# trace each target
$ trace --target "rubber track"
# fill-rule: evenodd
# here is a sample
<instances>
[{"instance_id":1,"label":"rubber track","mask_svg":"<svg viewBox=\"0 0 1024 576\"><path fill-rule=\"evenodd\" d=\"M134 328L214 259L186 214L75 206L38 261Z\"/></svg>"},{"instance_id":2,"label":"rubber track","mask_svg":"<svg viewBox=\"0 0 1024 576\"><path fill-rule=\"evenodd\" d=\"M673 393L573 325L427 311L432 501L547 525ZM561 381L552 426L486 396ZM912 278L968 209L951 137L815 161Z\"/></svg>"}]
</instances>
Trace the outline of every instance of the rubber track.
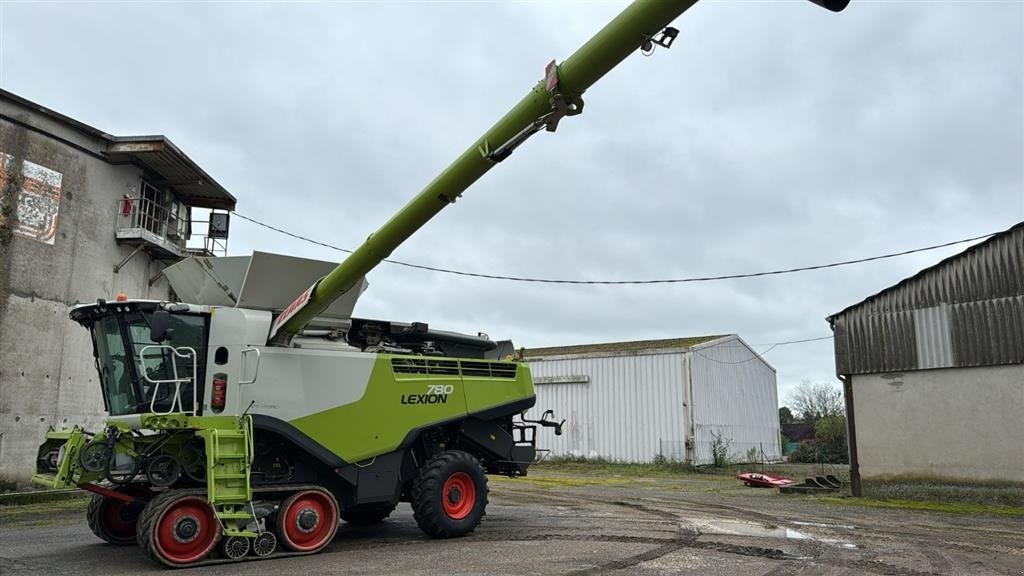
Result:
<instances>
[{"instance_id":1,"label":"rubber track","mask_svg":"<svg viewBox=\"0 0 1024 576\"><path fill-rule=\"evenodd\" d=\"M88 525L91 531L100 539L110 544L120 546L130 546L136 542L130 539L126 540L121 540L115 539L104 529L102 507L106 498L97 494L93 494L88 505L86 516Z\"/></svg>"},{"instance_id":2,"label":"rubber track","mask_svg":"<svg viewBox=\"0 0 1024 576\"><path fill-rule=\"evenodd\" d=\"M187 568L272 559L294 556L302 556L315 554L324 550L305 552L283 551L279 543L279 550L266 556L261 557L249 554L242 558L237 560L209 556L202 560L185 565L171 564L164 561L147 543L152 542L151 533L155 519L160 509L166 507L167 501L173 500L182 495L191 495L206 496L206 489L180 489L170 490L160 493L148 504L140 515L137 531L137 542L149 559L159 564L172 568ZM311 489L324 489L320 485L286 485L273 487L253 488L254 497L259 494L285 492L285 493ZM211 554L216 553L219 543Z\"/></svg>"},{"instance_id":3,"label":"rubber track","mask_svg":"<svg viewBox=\"0 0 1024 576\"><path fill-rule=\"evenodd\" d=\"M381 522L392 514L395 509L394 507L386 510L350 510L349 512L341 511L340 518L347 523L353 526L364 526L373 525Z\"/></svg>"},{"instance_id":4,"label":"rubber track","mask_svg":"<svg viewBox=\"0 0 1024 576\"><path fill-rule=\"evenodd\" d=\"M442 523L435 513L434 503L442 497L435 492L442 490L446 480L443 476L446 470L451 470L453 466L461 461L478 470L483 480L482 492L483 494L481 520L486 514L489 490L487 484L487 478L478 460L469 453L457 450L449 450L434 456L422 467L413 484L411 496L411 504L416 522L423 532L435 538L445 538L456 537ZM472 533L480 523L479 522L459 537Z\"/></svg>"}]
</instances>

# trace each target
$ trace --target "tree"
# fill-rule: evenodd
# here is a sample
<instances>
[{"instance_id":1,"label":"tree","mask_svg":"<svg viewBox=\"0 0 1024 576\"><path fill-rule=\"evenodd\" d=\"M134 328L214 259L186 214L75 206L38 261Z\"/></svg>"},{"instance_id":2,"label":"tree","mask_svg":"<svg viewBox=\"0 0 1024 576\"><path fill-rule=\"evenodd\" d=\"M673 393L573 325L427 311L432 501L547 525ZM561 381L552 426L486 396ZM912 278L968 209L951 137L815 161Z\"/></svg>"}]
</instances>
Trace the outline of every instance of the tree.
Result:
<instances>
[{"instance_id":1,"label":"tree","mask_svg":"<svg viewBox=\"0 0 1024 576\"><path fill-rule=\"evenodd\" d=\"M805 379L790 396L788 402L802 421L814 423L824 418L845 414L842 392L837 386L821 382L813 383Z\"/></svg>"},{"instance_id":2,"label":"tree","mask_svg":"<svg viewBox=\"0 0 1024 576\"><path fill-rule=\"evenodd\" d=\"M788 407L784 406L779 408L779 416L780 424L788 424L793 423L795 419L791 411Z\"/></svg>"}]
</instances>

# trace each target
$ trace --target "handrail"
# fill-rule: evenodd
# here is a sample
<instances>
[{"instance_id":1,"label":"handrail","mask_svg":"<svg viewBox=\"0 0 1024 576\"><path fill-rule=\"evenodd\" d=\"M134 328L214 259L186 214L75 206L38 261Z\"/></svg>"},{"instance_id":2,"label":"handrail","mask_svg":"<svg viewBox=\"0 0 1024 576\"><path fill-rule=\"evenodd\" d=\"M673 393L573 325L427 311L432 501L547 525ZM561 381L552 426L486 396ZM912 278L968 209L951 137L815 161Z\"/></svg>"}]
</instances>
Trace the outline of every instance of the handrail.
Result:
<instances>
[{"instance_id":1,"label":"handrail","mask_svg":"<svg viewBox=\"0 0 1024 576\"><path fill-rule=\"evenodd\" d=\"M159 415L166 415L176 412L175 407L179 409L176 411L188 414L195 414L197 403L197 388L195 384L197 380L197 354L194 348L188 347L177 348L167 345L147 345L139 351L139 362L143 378L148 382L155 385L150 402L150 412ZM153 349L168 350L172 352L171 358L172 379L154 380L148 374L144 361L147 351ZM162 384L175 384L174 397L168 410L164 412L158 412L154 407ZM192 382L192 403L191 410L186 411L181 403L180 390L182 384ZM190 358L192 362L192 376L183 378L178 377L177 358Z\"/></svg>"},{"instance_id":2,"label":"handrail","mask_svg":"<svg viewBox=\"0 0 1024 576\"><path fill-rule=\"evenodd\" d=\"M258 372L260 364L260 350L255 347L249 347L241 350L241 356L242 360L240 370L245 370L245 358L247 353L255 352L256 356L256 366L251 380L239 380L238 384L242 385L246 385L255 383L258 377Z\"/></svg>"}]
</instances>

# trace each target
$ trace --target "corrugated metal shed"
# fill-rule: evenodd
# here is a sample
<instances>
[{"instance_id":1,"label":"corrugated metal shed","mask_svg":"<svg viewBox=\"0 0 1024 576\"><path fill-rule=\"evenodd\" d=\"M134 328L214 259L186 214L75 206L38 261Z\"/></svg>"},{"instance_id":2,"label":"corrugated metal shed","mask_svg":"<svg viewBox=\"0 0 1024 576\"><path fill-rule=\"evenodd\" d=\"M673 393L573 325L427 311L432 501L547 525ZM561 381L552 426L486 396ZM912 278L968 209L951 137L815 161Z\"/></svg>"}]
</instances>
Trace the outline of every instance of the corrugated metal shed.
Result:
<instances>
[{"instance_id":1,"label":"corrugated metal shed","mask_svg":"<svg viewBox=\"0 0 1024 576\"><path fill-rule=\"evenodd\" d=\"M538 398L535 410L553 409L558 417L567 419L564 436L543 435L540 447L550 449L553 456L596 457L628 462L648 462L658 457L700 465L713 463L712 444L716 435L729 442L730 459L744 461L748 450L764 451L768 460L780 459L775 370L737 336L731 335L527 349L524 355L533 372Z\"/></svg>"},{"instance_id":2,"label":"corrugated metal shed","mask_svg":"<svg viewBox=\"0 0 1024 576\"><path fill-rule=\"evenodd\" d=\"M980 243L829 317L834 330L837 374L865 374L923 369L1024 363L1024 221Z\"/></svg>"}]
</instances>

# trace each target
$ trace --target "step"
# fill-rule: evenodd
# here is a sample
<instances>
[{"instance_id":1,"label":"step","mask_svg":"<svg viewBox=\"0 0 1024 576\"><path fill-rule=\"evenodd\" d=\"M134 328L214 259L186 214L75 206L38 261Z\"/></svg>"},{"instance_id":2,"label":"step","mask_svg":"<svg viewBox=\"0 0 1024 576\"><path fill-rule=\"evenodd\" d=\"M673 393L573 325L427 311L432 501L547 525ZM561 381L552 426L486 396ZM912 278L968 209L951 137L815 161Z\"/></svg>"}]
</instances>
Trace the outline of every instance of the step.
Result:
<instances>
[{"instance_id":1,"label":"step","mask_svg":"<svg viewBox=\"0 0 1024 576\"><path fill-rule=\"evenodd\" d=\"M223 520L232 519L240 519L238 520L252 519L253 517L251 513L247 512L217 512L217 517Z\"/></svg>"}]
</instances>

